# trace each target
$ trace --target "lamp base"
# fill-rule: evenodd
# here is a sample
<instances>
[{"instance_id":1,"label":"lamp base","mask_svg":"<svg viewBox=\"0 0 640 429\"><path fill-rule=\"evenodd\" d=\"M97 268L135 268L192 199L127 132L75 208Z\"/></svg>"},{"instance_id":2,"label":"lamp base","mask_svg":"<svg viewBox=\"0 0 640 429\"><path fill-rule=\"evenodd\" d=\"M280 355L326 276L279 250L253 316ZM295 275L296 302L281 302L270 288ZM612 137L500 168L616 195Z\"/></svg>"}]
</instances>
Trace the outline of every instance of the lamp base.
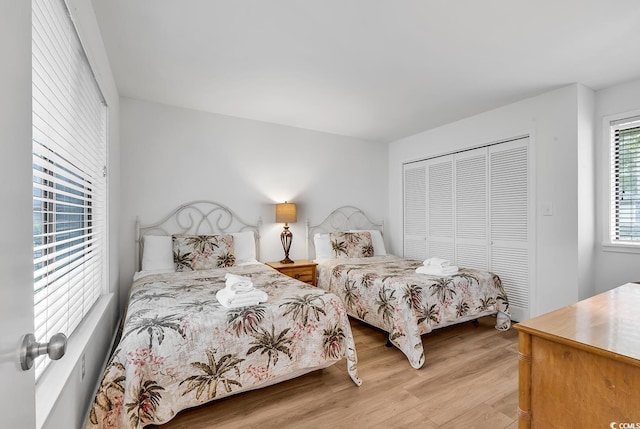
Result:
<instances>
[{"instance_id":1,"label":"lamp base","mask_svg":"<svg viewBox=\"0 0 640 429\"><path fill-rule=\"evenodd\" d=\"M284 228L281 234L281 240L283 247L285 255L284 259L279 262L285 264L289 264L295 262L289 258L289 252L292 240L293 233L289 231L289 227L286 222Z\"/></svg>"}]
</instances>

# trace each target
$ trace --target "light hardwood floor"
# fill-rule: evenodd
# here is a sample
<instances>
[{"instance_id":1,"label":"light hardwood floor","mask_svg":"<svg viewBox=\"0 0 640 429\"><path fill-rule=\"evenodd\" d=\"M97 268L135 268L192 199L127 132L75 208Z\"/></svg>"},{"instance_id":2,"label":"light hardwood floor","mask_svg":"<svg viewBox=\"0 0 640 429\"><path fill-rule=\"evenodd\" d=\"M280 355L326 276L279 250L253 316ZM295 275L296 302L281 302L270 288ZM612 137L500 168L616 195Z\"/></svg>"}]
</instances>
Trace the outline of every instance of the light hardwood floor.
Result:
<instances>
[{"instance_id":1,"label":"light hardwood floor","mask_svg":"<svg viewBox=\"0 0 640 429\"><path fill-rule=\"evenodd\" d=\"M229 397L194 409L183 411L175 419L164 425L161 429L278 428L419 428L423 429L442 428L517 429L518 347L516 329L501 333L493 328L495 319L486 317L480 319L478 327L468 323L440 329L422 337L427 361L419 371L412 368L405 357L398 349L385 347L385 334L355 320L351 322L359 360L358 369L364 385L357 387L348 377L344 361L327 368L281 384Z\"/></svg>"}]
</instances>

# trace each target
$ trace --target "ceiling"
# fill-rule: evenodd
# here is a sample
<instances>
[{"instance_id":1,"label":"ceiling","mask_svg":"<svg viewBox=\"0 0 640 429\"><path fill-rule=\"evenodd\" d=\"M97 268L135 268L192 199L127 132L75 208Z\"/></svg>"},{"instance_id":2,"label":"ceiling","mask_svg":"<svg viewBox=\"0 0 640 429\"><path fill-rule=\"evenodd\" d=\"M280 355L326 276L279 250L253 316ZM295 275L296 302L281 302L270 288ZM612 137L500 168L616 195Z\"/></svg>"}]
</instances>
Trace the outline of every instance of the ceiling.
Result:
<instances>
[{"instance_id":1,"label":"ceiling","mask_svg":"<svg viewBox=\"0 0 640 429\"><path fill-rule=\"evenodd\" d=\"M640 77L640 0L222 0L92 0L120 96L382 142L388 142L576 82L596 90Z\"/></svg>"}]
</instances>

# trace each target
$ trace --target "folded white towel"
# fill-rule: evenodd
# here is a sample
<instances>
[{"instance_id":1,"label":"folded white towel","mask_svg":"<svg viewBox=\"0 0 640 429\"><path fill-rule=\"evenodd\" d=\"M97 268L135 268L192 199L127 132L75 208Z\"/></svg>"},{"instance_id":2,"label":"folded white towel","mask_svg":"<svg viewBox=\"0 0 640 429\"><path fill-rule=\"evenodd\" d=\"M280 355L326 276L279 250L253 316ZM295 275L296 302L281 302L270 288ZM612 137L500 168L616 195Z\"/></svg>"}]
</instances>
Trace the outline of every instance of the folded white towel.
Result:
<instances>
[{"instance_id":1,"label":"folded white towel","mask_svg":"<svg viewBox=\"0 0 640 429\"><path fill-rule=\"evenodd\" d=\"M227 289L234 292L246 292L254 290L254 287L251 278L249 277L237 275L230 273L225 274L225 284Z\"/></svg>"},{"instance_id":2,"label":"folded white towel","mask_svg":"<svg viewBox=\"0 0 640 429\"><path fill-rule=\"evenodd\" d=\"M424 266L431 267L443 268L451 266L451 265L450 261L445 259L434 257L435 258L430 258L425 260L423 263Z\"/></svg>"},{"instance_id":3,"label":"folded white towel","mask_svg":"<svg viewBox=\"0 0 640 429\"><path fill-rule=\"evenodd\" d=\"M250 291L239 293L235 293L225 288L223 288L216 293L216 297L220 303L225 307L230 308L244 307L257 305L268 300L268 296L264 291L257 289Z\"/></svg>"},{"instance_id":4,"label":"folded white towel","mask_svg":"<svg viewBox=\"0 0 640 429\"><path fill-rule=\"evenodd\" d=\"M438 268L430 266L421 266L416 269L416 273L425 274L435 276L450 276L458 273L458 266L448 266L444 268Z\"/></svg>"}]
</instances>

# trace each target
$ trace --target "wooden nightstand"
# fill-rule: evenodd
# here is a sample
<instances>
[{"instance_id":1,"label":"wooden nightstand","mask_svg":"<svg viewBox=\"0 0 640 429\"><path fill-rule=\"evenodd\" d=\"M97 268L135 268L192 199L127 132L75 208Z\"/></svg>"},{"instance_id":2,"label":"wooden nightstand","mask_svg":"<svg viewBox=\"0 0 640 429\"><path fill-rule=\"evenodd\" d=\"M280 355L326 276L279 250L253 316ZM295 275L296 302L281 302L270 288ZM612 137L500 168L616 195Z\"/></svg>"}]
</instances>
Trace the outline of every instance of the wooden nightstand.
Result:
<instances>
[{"instance_id":1,"label":"wooden nightstand","mask_svg":"<svg viewBox=\"0 0 640 429\"><path fill-rule=\"evenodd\" d=\"M317 264L308 260L298 260L293 263L285 264L278 262L268 262L265 264L277 270L283 274L314 286L316 286L316 270Z\"/></svg>"}]
</instances>

